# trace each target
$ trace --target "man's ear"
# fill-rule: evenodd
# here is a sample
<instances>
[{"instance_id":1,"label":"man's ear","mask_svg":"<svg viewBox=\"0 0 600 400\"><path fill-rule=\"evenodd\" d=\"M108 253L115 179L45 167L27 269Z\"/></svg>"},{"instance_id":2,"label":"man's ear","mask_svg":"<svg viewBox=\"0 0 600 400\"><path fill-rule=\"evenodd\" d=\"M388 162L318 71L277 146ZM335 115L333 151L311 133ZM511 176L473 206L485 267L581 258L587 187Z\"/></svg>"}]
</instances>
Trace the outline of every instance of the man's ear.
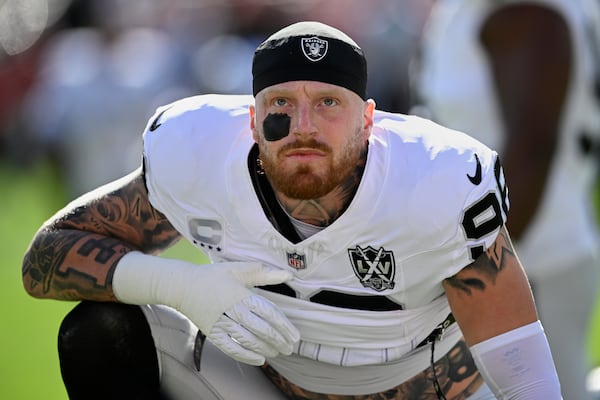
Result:
<instances>
[{"instance_id":1,"label":"man's ear","mask_svg":"<svg viewBox=\"0 0 600 400\"><path fill-rule=\"evenodd\" d=\"M256 143L258 140L258 133L256 129L256 110L254 105L249 105L250 129L251 129L253 138Z\"/></svg>"},{"instance_id":2,"label":"man's ear","mask_svg":"<svg viewBox=\"0 0 600 400\"><path fill-rule=\"evenodd\" d=\"M375 107L376 109L376 104L374 100L370 99L369 99L365 102L364 111L364 126L363 128L370 133L371 130L373 126L374 115Z\"/></svg>"}]
</instances>

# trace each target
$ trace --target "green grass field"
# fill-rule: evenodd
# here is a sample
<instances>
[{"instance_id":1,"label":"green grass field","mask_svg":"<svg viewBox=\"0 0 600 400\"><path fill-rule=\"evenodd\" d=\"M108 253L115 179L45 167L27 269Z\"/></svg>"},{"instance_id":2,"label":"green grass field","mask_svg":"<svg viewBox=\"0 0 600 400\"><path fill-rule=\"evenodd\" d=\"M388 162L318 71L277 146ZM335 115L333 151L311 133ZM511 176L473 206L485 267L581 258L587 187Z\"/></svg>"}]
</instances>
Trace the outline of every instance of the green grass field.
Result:
<instances>
[{"instance_id":1,"label":"green grass field","mask_svg":"<svg viewBox=\"0 0 600 400\"><path fill-rule=\"evenodd\" d=\"M29 298L21 286L21 266L22 256L32 236L41 223L63 205L66 200L64 191L53 169L46 164L24 171L0 164L0 208L4 213L0 231L0 252L3 262L0 272L0 306L3 312L0 327L0 342L4 348L0 351L0 399L21 400L63 400L67 398L61 381L56 350L56 333L64 314L73 307L74 303ZM590 347L594 364L600 366L600 343L591 339L600 337L600 301L597 305L590 338ZM183 243L172 250L166 255L199 259L191 247Z\"/></svg>"}]
</instances>

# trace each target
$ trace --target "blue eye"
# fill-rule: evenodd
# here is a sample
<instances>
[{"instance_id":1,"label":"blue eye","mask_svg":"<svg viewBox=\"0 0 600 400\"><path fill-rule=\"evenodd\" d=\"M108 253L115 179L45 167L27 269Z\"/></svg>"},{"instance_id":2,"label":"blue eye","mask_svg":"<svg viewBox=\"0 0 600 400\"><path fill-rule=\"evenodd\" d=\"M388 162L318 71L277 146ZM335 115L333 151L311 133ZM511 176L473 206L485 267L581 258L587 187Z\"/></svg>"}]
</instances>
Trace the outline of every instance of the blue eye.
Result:
<instances>
[{"instance_id":1,"label":"blue eye","mask_svg":"<svg viewBox=\"0 0 600 400\"><path fill-rule=\"evenodd\" d=\"M330 107L328 106L333 106L337 105L337 101L335 99L331 98L325 98L323 101L323 103L324 105Z\"/></svg>"},{"instance_id":2,"label":"blue eye","mask_svg":"<svg viewBox=\"0 0 600 400\"><path fill-rule=\"evenodd\" d=\"M282 98L277 98L276 100L275 98L274 104L277 106L283 106L287 105L287 103L286 99Z\"/></svg>"}]
</instances>

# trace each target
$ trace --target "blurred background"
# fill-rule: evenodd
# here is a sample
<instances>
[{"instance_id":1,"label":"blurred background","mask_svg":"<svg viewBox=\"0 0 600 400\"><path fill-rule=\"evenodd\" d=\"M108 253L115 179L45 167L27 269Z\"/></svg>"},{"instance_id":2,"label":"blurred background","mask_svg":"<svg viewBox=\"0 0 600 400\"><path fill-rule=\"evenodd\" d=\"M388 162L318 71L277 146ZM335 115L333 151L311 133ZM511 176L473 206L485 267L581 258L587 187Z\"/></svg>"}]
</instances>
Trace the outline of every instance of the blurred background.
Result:
<instances>
[{"instance_id":1,"label":"blurred background","mask_svg":"<svg viewBox=\"0 0 600 400\"><path fill-rule=\"evenodd\" d=\"M319 20L344 30L361 45L369 61L368 96L377 100L378 109L406 113L409 107L408 68L432 0L295 0L3 0L0 4L0 207L4 213L0 228L0 253L4 262L0 274L0 306L3 310L0 325L0 399L67 399L60 377L56 349L56 332L64 315L74 303L29 298L22 289L20 271L22 256L32 236L41 223L69 200L95 187L128 173L139 165L141 158L141 132L157 106L185 96L206 93L251 93L251 60L254 49L266 36L287 24L301 20ZM595 365L600 365L600 342L600 319L596 316L590 334L590 347ZM202 256L182 242L166 255L202 260Z\"/></svg>"}]
</instances>

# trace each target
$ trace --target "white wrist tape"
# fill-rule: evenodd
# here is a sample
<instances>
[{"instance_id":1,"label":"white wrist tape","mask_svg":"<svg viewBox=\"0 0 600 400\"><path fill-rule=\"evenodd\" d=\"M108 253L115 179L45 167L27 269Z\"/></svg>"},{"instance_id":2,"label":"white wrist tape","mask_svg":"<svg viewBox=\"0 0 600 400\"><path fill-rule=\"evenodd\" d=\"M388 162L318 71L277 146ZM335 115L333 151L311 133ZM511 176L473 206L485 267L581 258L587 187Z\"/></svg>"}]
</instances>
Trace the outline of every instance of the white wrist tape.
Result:
<instances>
[{"instance_id":1,"label":"white wrist tape","mask_svg":"<svg viewBox=\"0 0 600 400\"><path fill-rule=\"evenodd\" d=\"M561 400L560 385L548 343L540 321L523 326L469 347L475 362L483 378L498 399L539 400Z\"/></svg>"},{"instance_id":2,"label":"white wrist tape","mask_svg":"<svg viewBox=\"0 0 600 400\"><path fill-rule=\"evenodd\" d=\"M258 262L228 262L205 265L199 265L184 261L153 256L134 251L127 254L119 262L113 275L113 291L119 301L131 304L164 304L180 311L194 322L203 333L208 334L216 321L237 303L253 294L248 288L255 285L278 284L292 277L290 272L281 270L267 270Z\"/></svg>"}]
</instances>

